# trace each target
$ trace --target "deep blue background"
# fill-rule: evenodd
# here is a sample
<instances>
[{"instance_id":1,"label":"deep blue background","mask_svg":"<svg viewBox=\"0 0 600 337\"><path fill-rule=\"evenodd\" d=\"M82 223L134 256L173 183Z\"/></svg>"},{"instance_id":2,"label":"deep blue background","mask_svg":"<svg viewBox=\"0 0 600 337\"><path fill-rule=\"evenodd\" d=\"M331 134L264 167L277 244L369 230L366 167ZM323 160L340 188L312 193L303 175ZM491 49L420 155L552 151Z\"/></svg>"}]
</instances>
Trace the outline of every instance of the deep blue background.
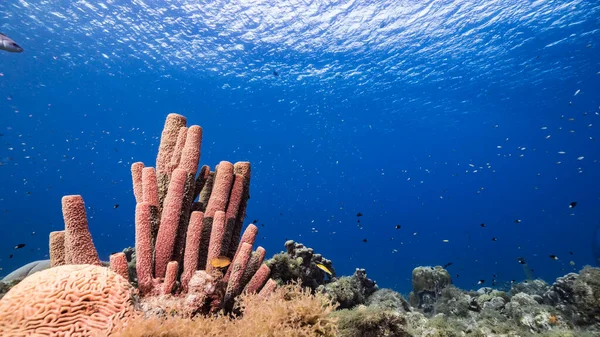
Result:
<instances>
[{"instance_id":1,"label":"deep blue background","mask_svg":"<svg viewBox=\"0 0 600 337\"><path fill-rule=\"evenodd\" d=\"M52 29L27 19L28 9L19 5L0 4L6 22L1 30L26 48L23 54L0 53L0 272L1 276L30 261L48 258L48 232L63 229L59 198L70 193L84 195L91 231L102 258L134 243L134 202L129 167L136 160L153 167L165 115L175 111L188 117L188 124L200 124L204 130L201 164L216 165L220 160L251 161L253 170L247 224L257 218L260 231L259 242L271 255L282 250L286 239L298 240L333 261L338 274L350 274L360 266L382 286L408 293L414 266L447 264L457 286L471 288L481 278L489 285L496 274L497 285L526 277L516 258L524 257L536 276L552 282L556 277L594 263L592 241L600 210L600 115L600 50L598 5L574 2L577 12L554 1L556 19L569 12L560 31L544 29L553 21L501 21L480 27L487 49L500 48L484 57L476 46L461 53L447 51L430 36L413 36L423 50L418 54L403 53L402 60L385 61L396 49L366 48L360 52L300 52L282 47L275 51L258 43L248 47L218 71L202 70L202 59L185 61L190 68L159 59L148 61L121 54L115 62L104 64L93 35L105 40L102 32ZM329 71L301 79L296 66L321 68L335 63L344 69L362 69L361 79ZM524 45L486 37L505 36L516 29ZM547 45L570 35L569 43ZM407 71L391 72L390 62ZM415 71L410 69L430 66L432 72ZM27 243L24 249L14 250L17 243ZM506 43L520 45L509 51ZM364 214L357 226L357 212Z\"/></svg>"}]
</instances>

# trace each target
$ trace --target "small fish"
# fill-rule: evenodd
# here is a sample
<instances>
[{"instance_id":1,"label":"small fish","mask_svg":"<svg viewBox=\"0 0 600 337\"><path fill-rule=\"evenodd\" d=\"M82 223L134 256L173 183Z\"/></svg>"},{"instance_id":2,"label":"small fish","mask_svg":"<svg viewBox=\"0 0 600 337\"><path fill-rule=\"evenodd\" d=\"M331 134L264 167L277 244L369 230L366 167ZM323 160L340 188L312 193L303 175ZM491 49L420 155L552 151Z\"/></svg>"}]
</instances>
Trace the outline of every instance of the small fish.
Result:
<instances>
[{"instance_id":1,"label":"small fish","mask_svg":"<svg viewBox=\"0 0 600 337\"><path fill-rule=\"evenodd\" d=\"M480 285L486 282L484 281L486 280L481 279L483 280L480 280L476 283L479 285Z\"/></svg>"},{"instance_id":2,"label":"small fish","mask_svg":"<svg viewBox=\"0 0 600 337\"><path fill-rule=\"evenodd\" d=\"M443 267L445 269L453 264L453 262L449 262L445 264L441 267Z\"/></svg>"},{"instance_id":3,"label":"small fish","mask_svg":"<svg viewBox=\"0 0 600 337\"><path fill-rule=\"evenodd\" d=\"M397 225L396 224L395 229L401 229L401 225Z\"/></svg>"},{"instance_id":4,"label":"small fish","mask_svg":"<svg viewBox=\"0 0 600 337\"><path fill-rule=\"evenodd\" d=\"M523 222L519 219L514 220L515 224L516 222L517 224Z\"/></svg>"},{"instance_id":5,"label":"small fish","mask_svg":"<svg viewBox=\"0 0 600 337\"><path fill-rule=\"evenodd\" d=\"M442 239L442 242L447 243L450 241L448 239L444 239L443 241Z\"/></svg>"},{"instance_id":6,"label":"small fish","mask_svg":"<svg viewBox=\"0 0 600 337\"><path fill-rule=\"evenodd\" d=\"M569 205L569 208L574 208L577 204L577 202L573 201L575 202L571 202Z\"/></svg>"},{"instance_id":7,"label":"small fish","mask_svg":"<svg viewBox=\"0 0 600 337\"><path fill-rule=\"evenodd\" d=\"M576 96L580 93L580 89L578 89L574 94L574 96Z\"/></svg>"},{"instance_id":8,"label":"small fish","mask_svg":"<svg viewBox=\"0 0 600 337\"><path fill-rule=\"evenodd\" d=\"M572 251L569 252L570 255L574 255Z\"/></svg>"},{"instance_id":9,"label":"small fish","mask_svg":"<svg viewBox=\"0 0 600 337\"><path fill-rule=\"evenodd\" d=\"M12 259L13 258L13 254L10 254L9 257L9 259Z\"/></svg>"},{"instance_id":10,"label":"small fish","mask_svg":"<svg viewBox=\"0 0 600 337\"><path fill-rule=\"evenodd\" d=\"M367 243L367 239L366 238L362 240L364 243Z\"/></svg>"},{"instance_id":11,"label":"small fish","mask_svg":"<svg viewBox=\"0 0 600 337\"><path fill-rule=\"evenodd\" d=\"M360 212L359 212L355 215L358 217L360 217L364 215Z\"/></svg>"},{"instance_id":12,"label":"small fish","mask_svg":"<svg viewBox=\"0 0 600 337\"><path fill-rule=\"evenodd\" d=\"M115 210L116 209L119 207L119 204L116 204L113 206Z\"/></svg>"},{"instance_id":13,"label":"small fish","mask_svg":"<svg viewBox=\"0 0 600 337\"><path fill-rule=\"evenodd\" d=\"M331 276L332 276L332 272L325 266L322 264L317 263L316 266L317 267L322 270L326 273L330 275Z\"/></svg>"},{"instance_id":14,"label":"small fish","mask_svg":"<svg viewBox=\"0 0 600 337\"><path fill-rule=\"evenodd\" d=\"M27 245L22 243L17 245L16 245L14 249L20 249L26 246Z\"/></svg>"},{"instance_id":15,"label":"small fish","mask_svg":"<svg viewBox=\"0 0 600 337\"><path fill-rule=\"evenodd\" d=\"M558 260L558 257L555 255L549 255L550 258L554 260Z\"/></svg>"},{"instance_id":16,"label":"small fish","mask_svg":"<svg viewBox=\"0 0 600 337\"><path fill-rule=\"evenodd\" d=\"M210 261L212 267L217 268L224 268L230 265L231 264L231 260L229 257L225 256L218 256Z\"/></svg>"},{"instance_id":17,"label":"small fish","mask_svg":"<svg viewBox=\"0 0 600 337\"><path fill-rule=\"evenodd\" d=\"M521 264L526 264L525 258L519 257L518 259L518 263Z\"/></svg>"},{"instance_id":18,"label":"small fish","mask_svg":"<svg viewBox=\"0 0 600 337\"><path fill-rule=\"evenodd\" d=\"M11 39L5 35L1 33L0 34L0 50L4 50L6 51L15 53L19 53L23 52L23 48L22 48Z\"/></svg>"},{"instance_id":19,"label":"small fish","mask_svg":"<svg viewBox=\"0 0 600 337\"><path fill-rule=\"evenodd\" d=\"M494 237L493 236L492 241L497 241L497 239L498 238Z\"/></svg>"},{"instance_id":20,"label":"small fish","mask_svg":"<svg viewBox=\"0 0 600 337\"><path fill-rule=\"evenodd\" d=\"M278 75L280 74L276 71L273 71L273 75L276 77L280 76Z\"/></svg>"},{"instance_id":21,"label":"small fish","mask_svg":"<svg viewBox=\"0 0 600 337\"><path fill-rule=\"evenodd\" d=\"M256 219L252 221L252 224L255 224L259 221Z\"/></svg>"},{"instance_id":22,"label":"small fish","mask_svg":"<svg viewBox=\"0 0 600 337\"><path fill-rule=\"evenodd\" d=\"M486 227L485 223L481 223L480 226L481 227Z\"/></svg>"}]
</instances>

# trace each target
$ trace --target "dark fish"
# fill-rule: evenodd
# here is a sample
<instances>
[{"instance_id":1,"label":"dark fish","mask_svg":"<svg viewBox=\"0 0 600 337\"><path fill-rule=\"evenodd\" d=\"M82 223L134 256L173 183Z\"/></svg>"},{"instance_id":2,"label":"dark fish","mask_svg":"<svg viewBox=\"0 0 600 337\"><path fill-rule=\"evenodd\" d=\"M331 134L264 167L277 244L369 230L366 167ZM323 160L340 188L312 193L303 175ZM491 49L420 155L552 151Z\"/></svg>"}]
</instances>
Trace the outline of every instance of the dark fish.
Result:
<instances>
[{"instance_id":1,"label":"dark fish","mask_svg":"<svg viewBox=\"0 0 600 337\"><path fill-rule=\"evenodd\" d=\"M555 255L549 255L550 258L554 260L558 260L558 257Z\"/></svg>"},{"instance_id":2,"label":"dark fish","mask_svg":"<svg viewBox=\"0 0 600 337\"><path fill-rule=\"evenodd\" d=\"M453 263L454 262L449 262L443 265L443 267L444 269L452 265Z\"/></svg>"},{"instance_id":3,"label":"dark fish","mask_svg":"<svg viewBox=\"0 0 600 337\"><path fill-rule=\"evenodd\" d=\"M498 238L494 237L493 236L492 241L497 241L497 239Z\"/></svg>"},{"instance_id":4,"label":"dark fish","mask_svg":"<svg viewBox=\"0 0 600 337\"><path fill-rule=\"evenodd\" d=\"M484 281L486 280L481 279L483 280L480 280L476 283L479 285L480 285L486 282Z\"/></svg>"},{"instance_id":5,"label":"dark fish","mask_svg":"<svg viewBox=\"0 0 600 337\"><path fill-rule=\"evenodd\" d=\"M363 242L367 243L367 239L366 238L362 240Z\"/></svg>"},{"instance_id":6,"label":"dark fish","mask_svg":"<svg viewBox=\"0 0 600 337\"><path fill-rule=\"evenodd\" d=\"M486 227L485 223L481 223L480 226L482 227Z\"/></svg>"},{"instance_id":7,"label":"dark fish","mask_svg":"<svg viewBox=\"0 0 600 337\"><path fill-rule=\"evenodd\" d=\"M569 205L569 208L574 208L577 204L577 202L573 201L575 202L571 202Z\"/></svg>"},{"instance_id":8,"label":"dark fish","mask_svg":"<svg viewBox=\"0 0 600 337\"><path fill-rule=\"evenodd\" d=\"M256 219L251 222L254 224L255 224L259 221Z\"/></svg>"},{"instance_id":9,"label":"dark fish","mask_svg":"<svg viewBox=\"0 0 600 337\"><path fill-rule=\"evenodd\" d=\"M26 246L27 245L22 243L17 245L16 245L14 249L18 249L22 248Z\"/></svg>"},{"instance_id":10,"label":"dark fish","mask_svg":"<svg viewBox=\"0 0 600 337\"><path fill-rule=\"evenodd\" d=\"M273 75L277 77L279 76L279 73L277 71L273 71Z\"/></svg>"},{"instance_id":11,"label":"dark fish","mask_svg":"<svg viewBox=\"0 0 600 337\"><path fill-rule=\"evenodd\" d=\"M400 229L401 227L401 225L396 225L395 227L396 229Z\"/></svg>"},{"instance_id":12,"label":"dark fish","mask_svg":"<svg viewBox=\"0 0 600 337\"><path fill-rule=\"evenodd\" d=\"M519 219L514 220L515 223L521 223L521 220Z\"/></svg>"},{"instance_id":13,"label":"dark fish","mask_svg":"<svg viewBox=\"0 0 600 337\"><path fill-rule=\"evenodd\" d=\"M513 280L510 281L511 284L513 284L517 281L513 279Z\"/></svg>"},{"instance_id":14,"label":"dark fish","mask_svg":"<svg viewBox=\"0 0 600 337\"><path fill-rule=\"evenodd\" d=\"M13 254L10 254L9 257L9 259L12 259L13 258Z\"/></svg>"},{"instance_id":15,"label":"dark fish","mask_svg":"<svg viewBox=\"0 0 600 337\"><path fill-rule=\"evenodd\" d=\"M263 228L265 226L263 222L261 225Z\"/></svg>"},{"instance_id":16,"label":"dark fish","mask_svg":"<svg viewBox=\"0 0 600 337\"><path fill-rule=\"evenodd\" d=\"M521 257L518 258L518 263L520 264L524 264L526 263L525 258Z\"/></svg>"},{"instance_id":17,"label":"dark fish","mask_svg":"<svg viewBox=\"0 0 600 337\"><path fill-rule=\"evenodd\" d=\"M116 209L119 207L119 204L116 204L113 206L115 210Z\"/></svg>"},{"instance_id":18,"label":"dark fish","mask_svg":"<svg viewBox=\"0 0 600 337\"><path fill-rule=\"evenodd\" d=\"M363 216L364 215L360 212L358 212L356 216L359 217Z\"/></svg>"},{"instance_id":19,"label":"dark fish","mask_svg":"<svg viewBox=\"0 0 600 337\"><path fill-rule=\"evenodd\" d=\"M570 251L569 253L570 255L574 255L573 252Z\"/></svg>"}]
</instances>

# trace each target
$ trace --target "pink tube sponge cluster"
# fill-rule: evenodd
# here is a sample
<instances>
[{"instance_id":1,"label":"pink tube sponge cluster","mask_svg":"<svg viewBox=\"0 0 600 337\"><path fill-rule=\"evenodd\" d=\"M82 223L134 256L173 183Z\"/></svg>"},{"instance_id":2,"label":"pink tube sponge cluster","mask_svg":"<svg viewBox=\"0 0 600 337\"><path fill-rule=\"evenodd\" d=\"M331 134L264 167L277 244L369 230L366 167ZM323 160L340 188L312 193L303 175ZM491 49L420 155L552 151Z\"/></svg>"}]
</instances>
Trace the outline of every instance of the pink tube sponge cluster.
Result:
<instances>
[{"instance_id":1,"label":"pink tube sponge cluster","mask_svg":"<svg viewBox=\"0 0 600 337\"><path fill-rule=\"evenodd\" d=\"M189 282L199 270L216 277L215 284L224 283L223 298L217 301L213 295L219 291L211 292L211 296L195 296L194 299L210 297L212 302L222 306L210 310L229 309L235 296L239 295L258 270L260 271L249 290L257 293L267 281L269 272L267 265L261 267L265 254L261 246L253 254L252 249L258 230L254 225L249 225L240 240L240 236L249 196L250 164L246 162L230 163L222 160L212 172L206 164L198 171L203 130L197 125L187 127L185 117L169 113L163 130L155 170L139 162L133 164L131 169L136 202L136 265L139 289L142 296L166 295L171 294L187 296L190 289ZM232 263L228 268L211 263L217 258L221 261L228 258Z\"/></svg>"},{"instance_id":2,"label":"pink tube sponge cluster","mask_svg":"<svg viewBox=\"0 0 600 337\"><path fill-rule=\"evenodd\" d=\"M203 130L198 126L186 127L186 117L169 113L162 135L155 169L138 162L131 166L134 195L137 203L135 213L135 238L137 279L140 301L167 298L179 305L183 312L193 315L232 309L234 298L244 291L267 296L274 291L276 284L269 276L270 270L263 262L266 253L262 247L252 250L258 230L257 226L249 225L240 239L249 196L250 164L246 162L230 163L222 160L211 173L209 166L203 166L197 176ZM125 254L117 253L110 256L110 268L102 267L89 230L83 198L78 195L69 195L62 198L62 210L66 230L50 233L50 254L52 268L31 275L10 291L0 302L0 336L81 336L110 335L114 323L119 320L126 323L129 317L137 314L132 305L132 297L136 291L128 282L129 268ZM217 265L213 265L213 260L222 261ZM230 260L230 266L221 262Z\"/></svg>"}]
</instances>

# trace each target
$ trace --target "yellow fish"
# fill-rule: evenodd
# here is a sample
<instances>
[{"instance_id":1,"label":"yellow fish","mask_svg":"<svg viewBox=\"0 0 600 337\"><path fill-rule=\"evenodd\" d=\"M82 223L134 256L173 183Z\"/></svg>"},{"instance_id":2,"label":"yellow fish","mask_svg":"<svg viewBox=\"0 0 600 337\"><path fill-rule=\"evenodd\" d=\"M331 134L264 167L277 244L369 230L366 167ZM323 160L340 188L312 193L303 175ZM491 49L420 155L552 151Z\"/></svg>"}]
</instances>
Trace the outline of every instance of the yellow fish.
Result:
<instances>
[{"instance_id":1,"label":"yellow fish","mask_svg":"<svg viewBox=\"0 0 600 337\"><path fill-rule=\"evenodd\" d=\"M317 267L325 272L331 276L332 276L332 272L325 266L322 264L317 263L316 265Z\"/></svg>"},{"instance_id":2,"label":"yellow fish","mask_svg":"<svg viewBox=\"0 0 600 337\"><path fill-rule=\"evenodd\" d=\"M231 260L229 257L225 256L219 256L211 260L211 266L215 268L224 268L230 265L231 264Z\"/></svg>"}]
</instances>

